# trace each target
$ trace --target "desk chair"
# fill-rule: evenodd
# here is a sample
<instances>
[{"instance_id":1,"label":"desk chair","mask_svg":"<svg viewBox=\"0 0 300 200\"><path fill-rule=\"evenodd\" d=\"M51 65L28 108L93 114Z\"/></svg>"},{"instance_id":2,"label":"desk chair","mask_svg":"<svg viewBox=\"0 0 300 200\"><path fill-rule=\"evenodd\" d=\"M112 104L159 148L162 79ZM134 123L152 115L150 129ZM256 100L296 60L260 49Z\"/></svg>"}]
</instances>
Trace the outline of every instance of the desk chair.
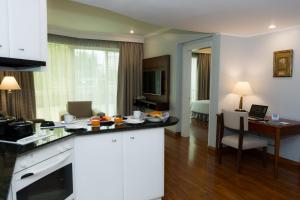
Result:
<instances>
[{"instance_id":1,"label":"desk chair","mask_svg":"<svg viewBox=\"0 0 300 200\"><path fill-rule=\"evenodd\" d=\"M252 149L262 148L263 158L263 162L264 168L266 165L266 158L267 144L267 140L250 134L248 132L248 112L239 112L223 110L220 116L221 117L220 122L220 128L218 138L219 156L218 160L221 165L222 159L222 150L224 145L237 149L237 171L240 172L240 164L242 156L242 151ZM224 130L226 129L234 132L236 134L224 136Z\"/></svg>"}]
</instances>

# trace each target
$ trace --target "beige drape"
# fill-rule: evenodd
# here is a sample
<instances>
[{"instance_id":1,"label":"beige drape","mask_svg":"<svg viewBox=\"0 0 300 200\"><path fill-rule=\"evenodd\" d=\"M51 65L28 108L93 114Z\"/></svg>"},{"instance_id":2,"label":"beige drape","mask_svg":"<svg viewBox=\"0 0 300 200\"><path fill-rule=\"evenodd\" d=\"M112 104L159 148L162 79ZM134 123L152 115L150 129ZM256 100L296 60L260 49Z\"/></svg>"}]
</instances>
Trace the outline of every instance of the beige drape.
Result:
<instances>
[{"instance_id":1,"label":"beige drape","mask_svg":"<svg viewBox=\"0 0 300 200\"><path fill-rule=\"evenodd\" d=\"M200 53L199 52L197 61L198 79L198 99L201 100L205 100L209 99L210 80L210 70L211 60L211 56L210 54Z\"/></svg>"},{"instance_id":2,"label":"beige drape","mask_svg":"<svg viewBox=\"0 0 300 200\"><path fill-rule=\"evenodd\" d=\"M117 114L123 114L128 115L132 114L133 108L134 98L142 94L142 72L143 50L143 44L137 43L122 42L120 45L119 63L118 74L118 80L117 103Z\"/></svg>"},{"instance_id":3,"label":"beige drape","mask_svg":"<svg viewBox=\"0 0 300 200\"><path fill-rule=\"evenodd\" d=\"M2 81L3 77L6 76L14 76L16 79L21 88L21 90L12 91L12 103L11 101L12 109L12 115L18 118L23 118L27 120L31 119L35 119L36 113L35 94L34 85L33 72L0 72L0 81ZM5 114L7 114L7 104L8 100L7 91L6 91L1 90L1 111Z\"/></svg>"},{"instance_id":4,"label":"beige drape","mask_svg":"<svg viewBox=\"0 0 300 200\"><path fill-rule=\"evenodd\" d=\"M41 118L47 120L60 121L60 113L64 112L68 101L92 101L92 108L112 116L116 114L117 106L117 90L118 74L119 50L120 42L114 41L108 41L84 39L75 38L56 35L48 35L48 51L47 72L34 72L34 79L35 85L37 118Z\"/></svg>"}]
</instances>

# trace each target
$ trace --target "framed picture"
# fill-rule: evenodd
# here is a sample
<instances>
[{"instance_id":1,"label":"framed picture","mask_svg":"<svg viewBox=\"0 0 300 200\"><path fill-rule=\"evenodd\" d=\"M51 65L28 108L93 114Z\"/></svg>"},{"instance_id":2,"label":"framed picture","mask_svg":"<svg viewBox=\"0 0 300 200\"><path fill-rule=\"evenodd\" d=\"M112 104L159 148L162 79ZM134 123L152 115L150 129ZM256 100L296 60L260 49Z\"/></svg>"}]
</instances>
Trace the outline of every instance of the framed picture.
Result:
<instances>
[{"instance_id":1,"label":"framed picture","mask_svg":"<svg viewBox=\"0 0 300 200\"><path fill-rule=\"evenodd\" d=\"M278 51L274 52L273 71L273 77L292 77L292 73L293 57L293 50L285 50L283 51Z\"/></svg>"}]
</instances>

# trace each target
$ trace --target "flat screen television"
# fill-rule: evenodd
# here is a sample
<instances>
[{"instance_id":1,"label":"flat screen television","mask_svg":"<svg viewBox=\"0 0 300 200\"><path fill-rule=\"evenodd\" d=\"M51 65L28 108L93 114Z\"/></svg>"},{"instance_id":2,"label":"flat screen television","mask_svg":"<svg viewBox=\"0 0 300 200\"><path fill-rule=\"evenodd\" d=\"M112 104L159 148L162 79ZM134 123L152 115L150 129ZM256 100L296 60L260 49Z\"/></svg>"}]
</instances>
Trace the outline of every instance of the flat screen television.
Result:
<instances>
[{"instance_id":1,"label":"flat screen television","mask_svg":"<svg viewBox=\"0 0 300 200\"><path fill-rule=\"evenodd\" d=\"M164 76L165 72L162 70L148 70L143 72L143 93L146 94L159 95L163 95L164 93Z\"/></svg>"}]
</instances>

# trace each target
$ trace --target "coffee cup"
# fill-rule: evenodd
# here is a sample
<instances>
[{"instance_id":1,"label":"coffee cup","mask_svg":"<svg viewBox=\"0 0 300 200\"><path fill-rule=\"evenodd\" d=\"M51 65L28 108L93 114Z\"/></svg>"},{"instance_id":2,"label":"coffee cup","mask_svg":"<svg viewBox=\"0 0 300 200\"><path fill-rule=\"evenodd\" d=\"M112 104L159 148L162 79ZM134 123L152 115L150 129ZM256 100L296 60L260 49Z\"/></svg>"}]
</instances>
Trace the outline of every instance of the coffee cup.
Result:
<instances>
[{"instance_id":1,"label":"coffee cup","mask_svg":"<svg viewBox=\"0 0 300 200\"><path fill-rule=\"evenodd\" d=\"M74 121L75 119L76 121L76 117L72 115L68 114L65 114L64 117L64 122L66 123L70 123Z\"/></svg>"},{"instance_id":2,"label":"coffee cup","mask_svg":"<svg viewBox=\"0 0 300 200\"><path fill-rule=\"evenodd\" d=\"M140 111L133 111L133 117L136 119L143 119L144 117L144 113Z\"/></svg>"}]
</instances>

